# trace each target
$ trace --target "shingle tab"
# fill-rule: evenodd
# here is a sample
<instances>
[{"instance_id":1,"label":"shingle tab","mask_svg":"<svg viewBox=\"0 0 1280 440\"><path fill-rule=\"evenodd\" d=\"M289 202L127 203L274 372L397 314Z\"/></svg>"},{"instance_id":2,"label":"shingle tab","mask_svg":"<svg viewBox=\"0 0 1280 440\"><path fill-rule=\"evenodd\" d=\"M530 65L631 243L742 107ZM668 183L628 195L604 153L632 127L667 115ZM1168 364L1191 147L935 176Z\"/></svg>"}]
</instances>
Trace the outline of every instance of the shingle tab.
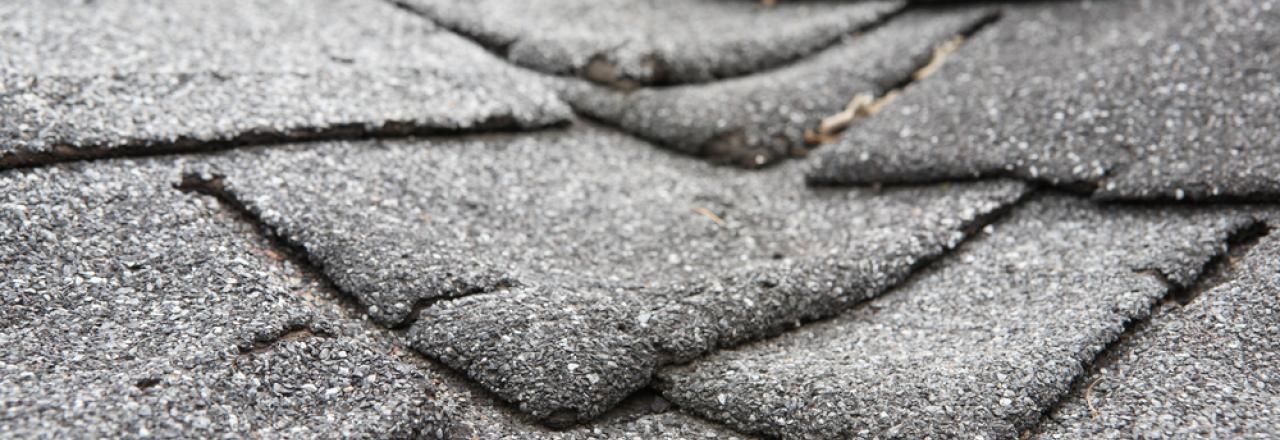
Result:
<instances>
[{"instance_id":1,"label":"shingle tab","mask_svg":"<svg viewBox=\"0 0 1280 440\"><path fill-rule=\"evenodd\" d=\"M1002 20L961 49L932 79L909 87L894 106L849 131L836 147L825 150L810 177L815 182L845 184L918 182L993 176L1016 176L1098 193L1099 197L1115 199L1253 198L1277 194L1273 156L1280 148L1272 129L1278 124L1280 54L1273 43L1280 39L1280 8L1273 1L1183 1L1153 2L1133 1L1048 3L1012 7Z\"/></svg>"},{"instance_id":2,"label":"shingle tab","mask_svg":"<svg viewBox=\"0 0 1280 440\"><path fill-rule=\"evenodd\" d=\"M1012 217L896 290L831 321L813 325L781 337L660 371L661 393L685 409L739 429L784 438L940 438L957 437L1016 438L1038 420L1041 412L1065 393L1088 361L1119 334L1127 322L1147 316L1152 304L1175 287L1190 284L1202 266L1222 249L1229 235L1254 222L1248 214L1224 211L1165 208L1106 208L1077 199L1048 196L1017 209Z\"/></svg>"},{"instance_id":3,"label":"shingle tab","mask_svg":"<svg viewBox=\"0 0 1280 440\"><path fill-rule=\"evenodd\" d=\"M52 2L16 1L0 6L0 32L7 36L0 44L0 114L6 122L0 130L0 167L75 158L201 148L213 143L241 143L321 137L341 137L544 126L564 121L570 111L535 76L508 66L470 42L384 3L348 0L284 1L237 0L230 2L197 0L138 2L108 0L88 3L56 0Z\"/></svg>"},{"instance_id":4,"label":"shingle tab","mask_svg":"<svg viewBox=\"0 0 1280 440\"><path fill-rule=\"evenodd\" d=\"M521 136L490 136L410 142L346 143L233 152L198 170L283 236L300 245L337 285L369 306L369 314L386 325L404 321L419 301L492 291L428 307L412 331L416 348L457 368L535 416L565 422L590 418L645 384L658 361L693 358L709 350L780 331L804 320L827 316L900 280L921 262L936 257L963 239L967 230L1020 197L1026 188L1012 181L886 191L806 189L794 165L757 173L718 167L685 158L608 130L588 126Z\"/></svg>"},{"instance_id":5,"label":"shingle tab","mask_svg":"<svg viewBox=\"0 0 1280 440\"><path fill-rule=\"evenodd\" d=\"M172 161L110 161L0 173L0 310L0 432L0 437L115 438L406 436L418 433L443 435L449 413L427 401L432 385L427 376L350 337L303 300L300 276L274 259L254 231L206 197L184 194L173 188L179 174Z\"/></svg>"},{"instance_id":6,"label":"shingle tab","mask_svg":"<svg viewBox=\"0 0 1280 440\"><path fill-rule=\"evenodd\" d=\"M620 86L662 83L702 82L762 70L804 56L874 23L903 7L902 0L876 0L851 3L831 2L784 2L769 8L753 2L726 0L637 2L626 0L538 0L515 2L492 0L457 2L442 0L403 0L399 2L506 55L512 62L548 73L577 75Z\"/></svg>"},{"instance_id":7,"label":"shingle tab","mask_svg":"<svg viewBox=\"0 0 1280 440\"><path fill-rule=\"evenodd\" d=\"M994 16L994 8L968 8L915 9L882 26L783 68L714 83L623 92L571 82L563 84L563 95L578 111L670 148L720 161L755 167L807 151L805 132L816 128L822 119L840 112L859 94L878 97L911 78L915 72L931 60L935 47L972 29Z\"/></svg>"},{"instance_id":8,"label":"shingle tab","mask_svg":"<svg viewBox=\"0 0 1280 440\"><path fill-rule=\"evenodd\" d=\"M1280 239L1273 235L1264 238L1238 262L1239 268L1228 281L1204 293L1184 308L1171 303L1130 337L1121 341L1110 357L1081 381L1063 405L1044 422L1038 439L1093 438L1271 438L1280 432L1280 321L1280 283L1276 282L1280 259Z\"/></svg>"}]
</instances>

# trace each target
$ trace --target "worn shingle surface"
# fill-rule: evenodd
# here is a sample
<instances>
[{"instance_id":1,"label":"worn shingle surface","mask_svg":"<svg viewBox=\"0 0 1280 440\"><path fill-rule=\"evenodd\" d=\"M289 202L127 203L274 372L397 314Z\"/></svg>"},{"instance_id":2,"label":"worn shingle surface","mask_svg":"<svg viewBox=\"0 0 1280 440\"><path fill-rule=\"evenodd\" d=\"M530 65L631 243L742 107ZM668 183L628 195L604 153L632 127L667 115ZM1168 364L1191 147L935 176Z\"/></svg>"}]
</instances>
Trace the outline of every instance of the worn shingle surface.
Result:
<instances>
[{"instance_id":1,"label":"worn shingle surface","mask_svg":"<svg viewBox=\"0 0 1280 440\"><path fill-rule=\"evenodd\" d=\"M539 0L512 3L498 0L455 2L439 0L406 0L399 2L506 55L512 62L548 73L577 75L618 86L631 87L642 84L700 82L748 73L779 65L820 49L879 20L903 7L903 0L875 0L859 2L784 2L769 8L754 2L729 0L689 1L670 0L642 2L623 0Z\"/></svg>"},{"instance_id":2,"label":"worn shingle surface","mask_svg":"<svg viewBox=\"0 0 1280 440\"><path fill-rule=\"evenodd\" d=\"M421 438L496 439L887 438L1275 438L1277 238L1260 235L1276 224L1275 199L1277 8L1274 0L1071 0L1048 2L621 1L441 2L433 0L20 0L0 3L0 346L0 438Z\"/></svg>"},{"instance_id":3,"label":"worn shingle surface","mask_svg":"<svg viewBox=\"0 0 1280 440\"><path fill-rule=\"evenodd\" d=\"M158 149L171 150L207 148L215 142L244 143L312 137L339 137L542 126L564 121L568 108L532 76L509 67L474 44L389 5L374 1L334 0L296 2L183 0L172 2L52 2L20 1L0 6L0 32L7 36L0 46L6 55L0 66L0 113L6 122L0 130L0 166Z\"/></svg>"},{"instance_id":4,"label":"worn shingle surface","mask_svg":"<svg viewBox=\"0 0 1280 440\"><path fill-rule=\"evenodd\" d=\"M1169 305L1114 350L1114 354L1080 382L1066 402L1044 423L1040 439L1094 438L1270 438L1280 431L1276 412L1280 407L1280 288L1280 239L1270 234L1237 262L1238 268L1220 285L1203 293L1187 306Z\"/></svg>"},{"instance_id":5,"label":"worn shingle surface","mask_svg":"<svg viewBox=\"0 0 1280 440\"><path fill-rule=\"evenodd\" d=\"M417 301L474 293L497 291L430 306L413 331L415 347L457 368L541 418L572 419L593 417L648 381L653 366L662 359L687 359L718 347L780 331L800 321L831 314L896 282L921 262L956 244L979 219L1015 201L1025 189L1013 181L887 191L806 189L794 165L757 173L716 167L660 150L626 136L589 126L522 136L475 137L440 141L329 145L237 152L199 169L281 234L303 247L342 289L356 295L379 321L392 325L405 319Z\"/></svg>"},{"instance_id":6,"label":"worn shingle surface","mask_svg":"<svg viewBox=\"0 0 1280 440\"><path fill-rule=\"evenodd\" d=\"M1271 1L1198 2L1194 1L1153 2L1135 1L1073 2L1012 7L1001 21L969 43L932 79L913 85L891 109L855 127L833 148L825 150L810 178L826 183L916 182L1008 174L1086 190L1098 189L1104 198L1249 198L1276 193L1273 153L1280 149L1274 133L1280 89L1275 79L1280 55L1276 48L1280 9Z\"/></svg>"},{"instance_id":7,"label":"worn shingle surface","mask_svg":"<svg viewBox=\"0 0 1280 440\"><path fill-rule=\"evenodd\" d=\"M120 161L7 172L0 180L0 331L0 437L115 438L122 437L307 436L395 436L442 430L447 414L428 401L431 384L421 372L397 364L369 347L348 340L302 299L299 277L274 261L250 228L228 215L210 198L184 194L174 189L178 166L166 161ZM261 345L292 331L327 335Z\"/></svg>"},{"instance_id":8,"label":"worn shingle surface","mask_svg":"<svg viewBox=\"0 0 1280 440\"><path fill-rule=\"evenodd\" d=\"M1071 198L1045 197L1017 210L1013 216L905 286L836 319L799 330L785 336L660 372L662 394L686 409L743 430L787 438L833 438L866 437L910 438L970 436L1013 439L1039 419L1039 414L1062 395L1093 355L1122 332L1126 322L1148 316L1150 306L1174 287L1143 271L1154 270L1178 286L1188 285L1211 256L1221 252L1227 236L1253 222L1249 216L1228 211L1194 211L1177 209L1102 208Z\"/></svg>"},{"instance_id":9,"label":"worn shingle surface","mask_svg":"<svg viewBox=\"0 0 1280 440\"><path fill-rule=\"evenodd\" d=\"M806 152L805 132L814 130L822 118L838 113L858 94L880 96L910 78L915 71L930 62L936 46L974 28L994 15L994 8L939 8L911 11L863 35L846 39L835 46L783 68L714 83L623 92L581 83L565 82L563 95L577 110L647 139L683 152L709 157L715 160L754 167Z\"/></svg>"}]
</instances>

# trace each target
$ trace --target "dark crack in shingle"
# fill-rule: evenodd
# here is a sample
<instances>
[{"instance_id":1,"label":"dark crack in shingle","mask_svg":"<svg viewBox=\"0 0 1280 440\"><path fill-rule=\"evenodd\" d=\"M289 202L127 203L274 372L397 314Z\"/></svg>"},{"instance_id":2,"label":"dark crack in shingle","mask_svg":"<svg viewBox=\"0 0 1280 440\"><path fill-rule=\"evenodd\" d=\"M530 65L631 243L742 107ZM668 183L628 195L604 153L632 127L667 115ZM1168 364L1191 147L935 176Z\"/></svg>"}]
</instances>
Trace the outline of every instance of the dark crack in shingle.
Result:
<instances>
[{"instance_id":1,"label":"dark crack in shingle","mask_svg":"<svg viewBox=\"0 0 1280 440\"><path fill-rule=\"evenodd\" d=\"M1080 380L1063 405L1045 421L1038 439L1090 438L1274 438L1280 431L1280 370L1280 286L1277 276L1280 253L1280 240L1274 235L1266 236L1239 261L1232 277L1185 306L1168 304L1130 337L1122 340L1105 363Z\"/></svg>"},{"instance_id":2,"label":"dark crack in shingle","mask_svg":"<svg viewBox=\"0 0 1280 440\"><path fill-rule=\"evenodd\" d=\"M1027 188L1011 181L878 191L864 189L810 190L795 166L750 172L693 161L623 135L589 126L520 136L501 135L400 142L344 143L236 151L192 171L220 181L225 191L288 240L301 246L339 287L359 299L378 322L394 325L408 318L416 303L486 291L491 292L428 306L411 332L415 348L460 370L526 411L556 425L585 420L599 414L649 381L652 369L660 362L688 359L723 346L777 332L806 320L830 315L903 279L913 268L961 242L967 230L1021 197Z\"/></svg>"},{"instance_id":3,"label":"dark crack in shingle","mask_svg":"<svg viewBox=\"0 0 1280 440\"><path fill-rule=\"evenodd\" d=\"M0 51L6 54L0 68L0 167L82 158L204 149L214 145L306 139L541 127L565 121L570 110L532 74L512 68L467 40L437 29L416 16L378 2L339 0L274 2L253 0L148 2L106 1L91 2L16 2L0 6Z\"/></svg>"},{"instance_id":4,"label":"dark crack in shingle","mask_svg":"<svg viewBox=\"0 0 1280 440\"><path fill-rule=\"evenodd\" d=\"M1040 413L1064 394L1094 355L1122 332L1127 322L1147 317L1153 303L1166 295L1173 287L1142 271L1167 267L1169 280L1190 279L1223 248L1228 236L1254 222L1249 214L1231 210L1101 207L1079 199L1048 195L1017 209L1011 216L903 286L840 317L773 339L660 371L659 390L680 407L741 430L785 438L1015 438L1039 419Z\"/></svg>"},{"instance_id":5,"label":"dark crack in shingle","mask_svg":"<svg viewBox=\"0 0 1280 440\"><path fill-rule=\"evenodd\" d=\"M506 55L512 62L547 73L575 75L619 87L633 88L639 85L702 82L750 73L782 64L821 49L846 36L871 25L903 7L902 0L874 0L851 3L831 2L785 2L774 7L763 7L757 3L731 0L637 2L626 0L540 0L517 2L494 0L459 2L439 0L402 0L398 2Z\"/></svg>"},{"instance_id":6,"label":"dark crack in shingle","mask_svg":"<svg viewBox=\"0 0 1280 440\"><path fill-rule=\"evenodd\" d=\"M891 108L853 128L836 147L825 150L809 177L815 182L843 184L920 182L993 176L1016 176L1085 191L1098 190L1097 197L1112 199L1226 199L1272 197L1278 193L1274 153L1280 150L1273 128L1280 124L1279 36L1280 10L1273 1L1182 1L1154 2L1127 0L1108 2L1068 2L1013 6L1001 21L965 46L930 80L911 86Z\"/></svg>"},{"instance_id":7,"label":"dark crack in shingle","mask_svg":"<svg viewBox=\"0 0 1280 440\"><path fill-rule=\"evenodd\" d=\"M807 151L805 132L816 127L823 118L839 112L858 94L879 96L908 80L915 71L928 63L936 45L972 29L994 16L991 8L924 9L909 12L880 27L784 68L714 83L621 92L580 82L566 81L560 84L563 97L580 112L662 145L684 152L749 167L756 167Z\"/></svg>"},{"instance_id":8,"label":"dark crack in shingle","mask_svg":"<svg viewBox=\"0 0 1280 440\"><path fill-rule=\"evenodd\" d=\"M450 414L429 401L432 385L424 374L348 338L295 292L302 284L297 273L275 260L249 227L228 214L211 198L181 193L173 188L181 164L158 160L98 162L9 171L0 176L0 321L0 438L283 437L317 438L443 435Z\"/></svg>"}]
</instances>

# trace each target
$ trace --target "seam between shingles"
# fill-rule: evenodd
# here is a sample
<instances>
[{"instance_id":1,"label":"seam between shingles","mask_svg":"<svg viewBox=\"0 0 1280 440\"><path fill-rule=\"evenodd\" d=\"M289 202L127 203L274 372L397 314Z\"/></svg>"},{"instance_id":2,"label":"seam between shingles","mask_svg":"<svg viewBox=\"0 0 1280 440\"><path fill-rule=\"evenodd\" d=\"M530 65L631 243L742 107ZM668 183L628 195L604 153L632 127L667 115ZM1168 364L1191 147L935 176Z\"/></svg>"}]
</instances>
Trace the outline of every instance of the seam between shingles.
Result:
<instances>
[{"instance_id":1,"label":"seam between shingles","mask_svg":"<svg viewBox=\"0 0 1280 440\"><path fill-rule=\"evenodd\" d=\"M219 139L205 140L181 136L172 141L156 142L137 140L116 146L100 145L77 147L64 144L54 145L50 152L26 152L0 153L0 170L43 167L68 162L85 162L121 158L146 157L180 154L203 154L244 147L277 145L293 143L352 140L403 139L456 135L499 133L517 133L564 126L567 122L560 122L541 127L522 127L510 113L490 116L467 128L446 128L432 127L406 121L386 121L379 124L347 123L321 127L296 127L283 130L249 130Z\"/></svg>"},{"instance_id":2,"label":"seam between shingles","mask_svg":"<svg viewBox=\"0 0 1280 440\"><path fill-rule=\"evenodd\" d=\"M366 307L353 296L339 288L310 255L302 244L294 242L280 235L276 228L266 222L226 189L223 180L224 176L215 175L207 179L192 172L182 175L182 181L174 185L174 189L185 192L201 194L213 198L240 221L251 226L266 241L268 246L302 274L306 278L317 282L322 289L335 294L330 296L336 299L339 307L347 317L366 317Z\"/></svg>"},{"instance_id":3,"label":"seam between shingles","mask_svg":"<svg viewBox=\"0 0 1280 440\"><path fill-rule=\"evenodd\" d=\"M1272 225L1257 218L1231 232L1223 242L1224 246L1221 251L1211 256L1198 271L1194 280L1184 286L1174 282L1164 273L1156 269L1135 269L1134 273L1151 277L1164 286L1165 292L1163 296L1152 301L1145 316L1140 318L1127 320L1122 331L1089 359L1081 365L1082 369L1056 398L1041 410L1039 417L1029 423L1014 422L1023 440L1043 433L1051 424L1062 407L1075 392L1089 386L1087 380L1103 369L1117 358L1131 338L1157 318L1159 309L1176 303L1178 307L1186 306L1201 293L1233 278L1236 274L1236 258L1243 255L1271 231Z\"/></svg>"},{"instance_id":4,"label":"seam between shingles","mask_svg":"<svg viewBox=\"0 0 1280 440\"><path fill-rule=\"evenodd\" d=\"M936 263L945 259L958 252L970 243L983 229L997 224L1008 218L1013 211L1044 195L1040 188L1030 187L1019 198L998 208L974 218L959 229L965 236L955 245L941 249L938 253L921 258L911 265L900 279L892 281L878 293L855 303L849 307L824 317L801 321L801 327L813 325L832 320L864 308L879 298L892 294L915 282L936 267ZM660 357L658 364L648 386L660 386L660 380L656 374L659 370L692 362L721 350L733 349L750 344L755 344L783 337L792 331L784 330L775 333L742 341L738 343L714 347L711 351L695 356L684 362L676 362Z\"/></svg>"}]
</instances>

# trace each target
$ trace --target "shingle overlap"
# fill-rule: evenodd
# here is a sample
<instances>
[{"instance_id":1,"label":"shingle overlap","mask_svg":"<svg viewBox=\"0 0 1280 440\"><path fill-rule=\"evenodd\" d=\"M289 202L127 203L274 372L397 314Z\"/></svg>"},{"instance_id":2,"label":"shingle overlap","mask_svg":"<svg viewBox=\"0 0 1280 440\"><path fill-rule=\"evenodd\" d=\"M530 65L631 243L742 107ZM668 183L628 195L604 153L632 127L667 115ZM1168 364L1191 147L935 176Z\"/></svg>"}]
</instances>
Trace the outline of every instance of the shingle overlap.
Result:
<instances>
[{"instance_id":1,"label":"shingle overlap","mask_svg":"<svg viewBox=\"0 0 1280 440\"><path fill-rule=\"evenodd\" d=\"M1152 2L1134 1L1078 2L1012 7L1002 20L959 51L933 78L910 87L892 108L851 129L835 147L821 152L822 161L809 176L821 183L885 183L922 182L990 176L1015 176L1098 193L1104 199L1256 198L1273 196L1277 190L1272 158L1280 148L1273 132L1278 123L1280 53L1273 42L1280 40L1280 7L1270 1L1186 1Z\"/></svg>"},{"instance_id":2,"label":"shingle overlap","mask_svg":"<svg viewBox=\"0 0 1280 440\"><path fill-rule=\"evenodd\" d=\"M1026 188L1012 181L887 191L805 189L794 165L757 173L716 167L656 149L626 136L593 127L535 134L432 141L264 149L233 153L198 169L281 234L304 248L338 286L368 304L371 316L389 325L401 322L420 301L481 292L492 292L429 306L412 331L415 347L461 370L538 417L566 422L595 416L648 381L653 366L661 361L690 359L713 349L777 332L801 322L834 313L897 282L921 262L938 256L989 215L1018 199Z\"/></svg>"},{"instance_id":3,"label":"shingle overlap","mask_svg":"<svg viewBox=\"0 0 1280 440\"><path fill-rule=\"evenodd\" d=\"M301 436L305 437L443 435L450 412L429 401L431 382L423 372L399 364L368 344L350 339L346 331L305 301L299 291L307 287L297 274L271 258L270 251L253 232L207 197L184 194L173 188L179 167L170 160L104 162L7 172L0 177L0 343L0 437L87 438ZM286 341L274 341L289 334L308 336Z\"/></svg>"},{"instance_id":4,"label":"shingle overlap","mask_svg":"<svg viewBox=\"0 0 1280 440\"><path fill-rule=\"evenodd\" d=\"M1128 322L1148 316L1151 305L1177 287L1190 285L1211 257L1220 253L1230 235L1255 223L1251 215L1227 210L1191 210L1172 208L1105 208L1077 199L1048 196L1017 209L1009 219L897 290L833 320L801 329L787 335L659 372L661 393L681 407L742 430L786 438L938 438L964 436L1015 438L1034 425L1041 412L1063 395L1093 356L1121 333Z\"/></svg>"},{"instance_id":5,"label":"shingle overlap","mask_svg":"<svg viewBox=\"0 0 1280 440\"><path fill-rule=\"evenodd\" d=\"M647 89L625 92L568 81L561 86L563 95L578 111L670 148L720 161L753 168L808 151L806 132L814 132L822 119L840 112L859 94L880 97L911 78L916 71L929 63L937 46L976 28L994 16L996 9L971 7L967 8L935 8L910 11L882 26L855 37L848 38L828 49L782 68L713 83Z\"/></svg>"},{"instance_id":6,"label":"shingle overlap","mask_svg":"<svg viewBox=\"0 0 1280 440\"><path fill-rule=\"evenodd\" d=\"M1038 439L1088 438L1270 438L1280 431L1276 412L1280 405L1280 346L1280 286L1277 282L1280 241L1273 235L1264 238L1236 263L1239 267L1223 283L1203 293L1187 306L1168 304L1128 338L1088 376L1082 378L1064 404L1043 423Z\"/></svg>"},{"instance_id":7,"label":"shingle overlap","mask_svg":"<svg viewBox=\"0 0 1280 440\"><path fill-rule=\"evenodd\" d=\"M208 148L219 143L249 143L298 139L540 127L565 121L569 109L532 75L507 66L474 44L394 7L375 1L335 0L282 2L247 0L228 2L198 0L138 2L106 1L87 3L58 0L54 2L19 1L0 6L0 32L7 36L0 44L0 114L6 122L0 130L0 167L85 157Z\"/></svg>"},{"instance_id":8,"label":"shingle overlap","mask_svg":"<svg viewBox=\"0 0 1280 440\"><path fill-rule=\"evenodd\" d=\"M615 86L632 87L650 84L700 82L740 75L782 64L828 46L842 37L866 28L903 7L902 0L874 0L859 2L783 2L770 8L753 2L726 0L685 1L675 0L640 2L625 0L536 0L512 3L499 0L456 2L437 0L403 0L399 2L506 55L514 63L549 73L578 75Z\"/></svg>"}]
</instances>

